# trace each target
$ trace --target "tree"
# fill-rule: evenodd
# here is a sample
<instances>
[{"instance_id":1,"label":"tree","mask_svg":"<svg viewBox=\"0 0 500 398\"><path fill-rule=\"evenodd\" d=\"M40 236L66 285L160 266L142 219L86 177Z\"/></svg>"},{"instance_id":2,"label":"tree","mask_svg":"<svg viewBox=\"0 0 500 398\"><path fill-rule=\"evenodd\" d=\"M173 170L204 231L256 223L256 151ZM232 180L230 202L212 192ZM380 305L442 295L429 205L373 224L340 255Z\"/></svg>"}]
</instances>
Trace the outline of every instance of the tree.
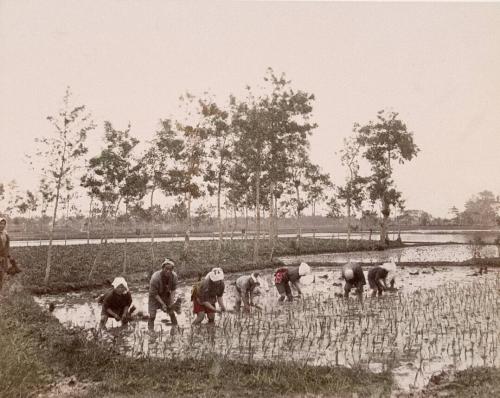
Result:
<instances>
[{"instance_id":1,"label":"tree","mask_svg":"<svg viewBox=\"0 0 500 398\"><path fill-rule=\"evenodd\" d=\"M256 216L256 233L254 243L253 262L257 265L259 256L260 222L261 181L263 170L263 163L267 147L266 136L266 131L264 123L264 110L249 90L248 98L243 102L239 102L235 110L234 119L234 125L237 130L237 138L235 144L234 155L238 161L245 165L249 175L248 182L252 182L255 188L254 195L255 200L254 204Z\"/></svg>"},{"instance_id":2,"label":"tree","mask_svg":"<svg viewBox=\"0 0 500 398\"><path fill-rule=\"evenodd\" d=\"M175 161L172 167L168 172L168 183L163 186L165 193L181 196L187 210L187 214L184 245L184 256L187 256L189 249L190 234L192 225L191 214L191 210L192 200L199 198L204 195L203 183L202 179L204 163L206 155L207 134L202 125L202 116L200 108L193 95L188 93L180 97L180 103L182 115L181 120L176 120L174 132L178 140L178 145L174 148L175 152L172 157Z\"/></svg>"},{"instance_id":3,"label":"tree","mask_svg":"<svg viewBox=\"0 0 500 398\"><path fill-rule=\"evenodd\" d=\"M491 191L485 190L470 198L465 204L465 209L462 215L462 219L468 224L492 226L496 224L496 207L498 203L497 199Z\"/></svg>"},{"instance_id":4,"label":"tree","mask_svg":"<svg viewBox=\"0 0 500 398\"><path fill-rule=\"evenodd\" d=\"M401 164L412 159L417 155L419 149L413 140L413 133L408 131L406 125L398 116L396 112L383 110L378 112L376 121L371 121L365 126L355 126L356 138L357 142L364 151L363 155L370 163L372 172L368 187L370 199L373 203L379 202L382 215L380 237L381 244L385 244L387 239L387 224L390 214L390 207L400 201L401 193L396 190L392 179L393 167L390 161L396 161Z\"/></svg>"},{"instance_id":5,"label":"tree","mask_svg":"<svg viewBox=\"0 0 500 398\"><path fill-rule=\"evenodd\" d=\"M182 140L178 139L173 129L171 120L167 119L161 121L161 129L157 131L154 138L150 144L150 146L142 158L147 183L146 188L150 193L149 219L151 224L151 272L155 265L155 253L154 249L155 239L155 230L154 225L158 211L157 207L154 203L154 195L157 189L162 189L168 193L171 191L168 171L172 166L172 162L176 159L180 159L180 155L182 148Z\"/></svg>"},{"instance_id":6,"label":"tree","mask_svg":"<svg viewBox=\"0 0 500 398\"><path fill-rule=\"evenodd\" d=\"M54 126L54 136L35 139L39 146L36 154L42 162L41 171L43 179L49 190L55 191L52 221L49 236L49 242L44 282L48 283L50 277L53 235L56 222L59 202L62 190L70 184L78 165L78 161L87 151L85 144L88 133L96 127L83 104L75 107L70 104L71 94L69 86L63 98L63 106L55 116L48 116L47 120Z\"/></svg>"},{"instance_id":7,"label":"tree","mask_svg":"<svg viewBox=\"0 0 500 398\"><path fill-rule=\"evenodd\" d=\"M7 185L6 200L7 201L5 209L5 213L10 215L12 218L12 214L17 210L20 210L19 206L22 204L22 196L17 183L15 180L11 180ZM23 214L26 210L20 212Z\"/></svg>"},{"instance_id":8,"label":"tree","mask_svg":"<svg viewBox=\"0 0 500 398\"><path fill-rule=\"evenodd\" d=\"M344 186L339 186L337 196L339 200L343 201L347 211L347 239L346 244L348 248L350 244L351 228L351 210L360 210L362 203L365 198L364 187L367 181L366 178L359 176L359 158L360 146L354 137L351 137L344 140L344 145L340 152L342 165L347 168L348 172L346 182Z\"/></svg>"},{"instance_id":9,"label":"tree","mask_svg":"<svg viewBox=\"0 0 500 398\"><path fill-rule=\"evenodd\" d=\"M300 161L300 157L308 151L309 143L308 138L317 125L311 122L312 106L314 95L300 90L296 91L291 87L291 83L284 74L278 75L269 67L263 80L268 84L267 93L261 99L262 106L265 111L265 127L267 131L266 138L268 142L268 153L264 160L265 178L269 197L270 213L270 237L273 252L275 241L277 237L277 202L283 192L288 181L293 178L290 172L300 170L300 167L296 167ZM300 211L298 214L298 222L300 222ZM302 206L297 201L297 205Z\"/></svg>"},{"instance_id":10,"label":"tree","mask_svg":"<svg viewBox=\"0 0 500 398\"><path fill-rule=\"evenodd\" d=\"M201 113L204 118L202 127L207 138L208 144L208 155L204 178L208 182L207 189L210 194L216 193L217 199L217 214L219 237L218 246L219 260L222 247L223 237L223 229L221 211L221 197L223 190L227 187L227 183L230 165L232 149L234 145L234 130L231 126L230 113L222 109L211 99L200 99ZM229 99L232 107L235 103L235 100L233 96Z\"/></svg>"},{"instance_id":11,"label":"tree","mask_svg":"<svg viewBox=\"0 0 500 398\"><path fill-rule=\"evenodd\" d=\"M102 206L102 217L105 222L110 215L116 222L116 219L121 202L124 198L127 206L135 195L143 195L143 187L137 191L133 184L141 179L140 175L140 162L135 162L132 156L133 152L139 141L130 135L130 123L125 130L116 130L109 121L104 121L104 127L105 132L104 137L105 148L98 155L91 158L88 163L88 171L82 178L81 185L86 188L91 195L95 195L101 202ZM113 227L113 235L114 231L115 221Z\"/></svg>"},{"instance_id":12,"label":"tree","mask_svg":"<svg viewBox=\"0 0 500 398\"><path fill-rule=\"evenodd\" d=\"M328 211L326 216L329 218L333 218L335 219L340 217L341 215L341 207L336 197L337 196L332 196L327 200L326 204Z\"/></svg>"},{"instance_id":13,"label":"tree","mask_svg":"<svg viewBox=\"0 0 500 398\"><path fill-rule=\"evenodd\" d=\"M243 164L248 174L248 182L252 182L254 193L254 202L256 217L256 234L254 244L254 262L258 262L261 223L260 214L262 205L267 199L271 216L271 223L270 234L273 243L276 232L277 210L275 204L283 188L279 186L288 180L290 168L297 158L296 154L306 148L308 143L308 137L316 126L309 121L312 110L312 103L314 96L302 91L295 91L290 88L290 81L286 80L285 75L278 76L269 68L264 79L267 85L263 94L255 96L249 87L247 98L236 105L233 119L237 135L234 153L238 163Z\"/></svg>"}]
</instances>

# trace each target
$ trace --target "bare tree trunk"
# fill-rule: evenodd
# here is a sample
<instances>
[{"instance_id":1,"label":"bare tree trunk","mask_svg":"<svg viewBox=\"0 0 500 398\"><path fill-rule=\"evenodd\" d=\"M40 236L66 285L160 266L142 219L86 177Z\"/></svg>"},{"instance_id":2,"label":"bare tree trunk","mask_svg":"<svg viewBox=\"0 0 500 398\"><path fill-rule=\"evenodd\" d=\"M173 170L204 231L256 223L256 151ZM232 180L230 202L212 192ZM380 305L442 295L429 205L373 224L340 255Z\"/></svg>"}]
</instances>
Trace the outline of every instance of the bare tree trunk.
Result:
<instances>
[{"instance_id":1,"label":"bare tree trunk","mask_svg":"<svg viewBox=\"0 0 500 398\"><path fill-rule=\"evenodd\" d=\"M90 236L91 226L92 214L93 196L91 196L91 199L89 207L89 214L87 224L87 244L91 243L90 242Z\"/></svg>"},{"instance_id":2,"label":"bare tree trunk","mask_svg":"<svg viewBox=\"0 0 500 398\"><path fill-rule=\"evenodd\" d=\"M256 203L255 207L256 217L256 234L254 238L254 247L253 260L254 266L258 264L259 257L260 223L260 170L261 166L259 161L259 163L256 178Z\"/></svg>"},{"instance_id":3,"label":"bare tree trunk","mask_svg":"<svg viewBox=\"0 0 500 398\"><path fill-rule=\"evenodd\" d=\"M301 207L300 201L300 197L299 188L296 184L296 190L297 210L296 225L297 231L297 235L296 240L297 248L300 249L301 237L301 232L300 213L301 212L300 205Z\"/></svg>"},{"instance_id":4,"label":"bare tree trunk","mask_svg":"<svg viewBox=\"0 0 500 398\"><path fill-rule=\"evenodd\" d=\"M184 255L187 256L189 249L189 245L191 229L191 195L189 191L186 195L187 211L187 215L185 235L184 248Z\"/></svg>"},{"instance_id":5,"label":"bare tree trunk","mask_svg":"<svg viewBox=\"0 0 500 398\"><path fill-rule=\"evenodd\" d=\"M218 229L218 233L219 237L217 245L218 258L220 259L222 247L223 237L223 229L221 211L221 176L219 175L218 187L217 194L217 207Z\"/></svg>"},{"instance_id":6,"label":"bare tree trunk","mask_svg":"<svg viewBox=\"0 0 500 398\"><path fill-rule=\"evenodd\" d=\"M383 216L380 224L381 228L380 233L380 243L384 245L386 244L387 232L387 225L390 213L390 210L388 205L384 199L382 202L383 207L382 210L382 216Z\"/></svg>"},{"instance_id":7,"label":"bare tree trunk","mask_svg":"<svg viewBox=\"0 0 500 398\"><path fill-rule=\"evenodd\" d=\"M155 264L155 250L154 252L155 245L155 224L153 214L153 200L155 188L153 185L151 192L150 199L150 213L151 221L150 226L151 232L150 230L151 236L151 244L150 248L151 254L151 272L154 268Z\"/></svg>"},{"instance_id":8,"label":"bare tree trunk","mask_svg":"<svg viewBox=\"0 0 500 398\"><path fill-rule=\"evenodd\" d=\"M312 204L312 217L314 223L315 215L315 202L313 199ZM313 246L316 246L316 242L315 237L316 233L316 229L313 225Z\"/></svg>"},{"instance_id":9,"label":"bare tree trunk","mask_svg":"<svg viewBox=\"0 0 500 398\"><path fill-rule=\"evenodd\" d=\"M347 204L347 238L346 245L348 249L350 245L351 229L351 208L350 201L348 201Z\"/></svg>"},{"instance_id":10,"label":"bare tree trunk","mask_svg":"<svg viewBox=\"0 0 500 398\"><path fill-rule=\"evenodd\" d=\"M233 240L234 235L237 225L237 207L235 206L233 206L233 212L234 220L231 232L230 239L232 242Z\"/></svg>"},{"instance_id":11,"label":"bare tree trunk","mask_svg":"<svg viewBox=\"0 0 500 398\"><path fill-rule=\"evenodd\" d=\"M56 192L55 201L51 226L49 234L49 245L47 255L47 260L44 281L47 285L49 280L51 267L52 247L53 237L56 221L58 204L59 202L59 198L61 186L61 178L59 178L57 185Z\"/></svg>"}]
</instances>

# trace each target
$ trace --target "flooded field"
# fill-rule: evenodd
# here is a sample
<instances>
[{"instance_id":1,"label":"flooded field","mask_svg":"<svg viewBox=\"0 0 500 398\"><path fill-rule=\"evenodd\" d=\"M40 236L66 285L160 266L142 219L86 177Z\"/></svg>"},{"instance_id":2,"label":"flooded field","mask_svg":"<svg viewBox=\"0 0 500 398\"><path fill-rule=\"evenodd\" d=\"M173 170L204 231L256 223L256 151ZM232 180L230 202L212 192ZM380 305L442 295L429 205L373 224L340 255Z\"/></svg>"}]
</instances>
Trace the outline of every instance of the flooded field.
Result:
<instances>
[{"instance_id":1,"label":"flooded field","mask_svg":"<svg viewBox=\"0 0 500 398\"><path fill-rule=\"evenodd\" d=\"M231 311L234 304L236 275L227 275L225 299L228 312L216 318L215 326L190 327L193 317L191 312L190 285L183 285L177 293L184 299L182 314L178 316L179 328L168 326L166 314L160 314L156 321L154 334L147 331L147 322L138 320L122 328L113 320L108 321L108 330L98 337L117 345L123 352L134 357L155 356L164 358L181 357L200 357L214 354L243 361L292 361L314 365L362 366L376 372L391 368L399 387L406 390L424 386L433 374L442 370L461 369L471 366L500 366L499 339L499 306L500 272L490 270L487 274L477 275L469 267L407 268L401 270L396 284L397 292L387 294L381 298L370 298L366 289L362 304L354 296L348 300L339 297L342 291L339 267L318 267L303 282L303 296L290 303L277 304L278 295L272 283L272 270L262 271L266 283L256 300L263 310L254 309L251 314L236 314ZM38 297L39 304L46 308L50 302L55 304L54 315L67 326L77 326L87 329L90 336L95 336L101 310L95 300L97 292ZM135 286L132 290L134 301L139 311L147 312L147 294L145 287Z\"/></svg>"},{"instance_id":2,"label":"flooded field","mask_svg":"<svg viewBox=\"0 0 500 398\"><path fill-rule=\"evenodd\" d=\"M466 244L472 241L476 237L480 237L484 243L493 244L496 239L500 238L500 231L482 230L417 230L413 231L405 231L401 232L401 238L404 243L453 243ZM57 239L53 240L53 245L74 245L97 244L101 243L101 239L84 239ZM31 246L48 245L48 240L13 240L10 247ZM314 236L319 239L347 239L347 233L334 233L316 232ZM184 234L177 234L166 237L156 237L155 242L184 241ZM350 235L352 239L368 240L370 236L369 232L354 232ZM218 238L218 234L214 233L213 235L205 236L191 236L190 240L213 240ZM132 237L127 239L128 242L150 242L151 237ZM125 242L125 238L109 238L108 243L121 243ZM296 233L280 233L279 236L284 238L289 237L295 237ZM391 232L388 237L393 240L397 239L397 233ZM372 240L378 241L378 233L372 233ZM313 237L313 232L301 234L305 237ZM241 235L237 234L232 238L237 239L243 239Z\"/></svg>"},{"instance_id":3,"label":"flooded field","mask_svg":"<svg viewBox=\"0 0 500 398\"><path fill-rule=\"evenodd\" d=\"M400 262L422 262L439 261L460 262L472 258L472 254L470 245L450 244L448 245L422 246L416 246L378 251L372 251L341 253L330 253L306 255L300 256L301 261L328 262L334 262L343 263L350 260L359 262L370 263L374 263L391 261ZM479 249L481 257L499 257L499 247L492 245L484 245ZM282 258L285 262L297 261L296 255Z\"/></svg>"}]
</instances>

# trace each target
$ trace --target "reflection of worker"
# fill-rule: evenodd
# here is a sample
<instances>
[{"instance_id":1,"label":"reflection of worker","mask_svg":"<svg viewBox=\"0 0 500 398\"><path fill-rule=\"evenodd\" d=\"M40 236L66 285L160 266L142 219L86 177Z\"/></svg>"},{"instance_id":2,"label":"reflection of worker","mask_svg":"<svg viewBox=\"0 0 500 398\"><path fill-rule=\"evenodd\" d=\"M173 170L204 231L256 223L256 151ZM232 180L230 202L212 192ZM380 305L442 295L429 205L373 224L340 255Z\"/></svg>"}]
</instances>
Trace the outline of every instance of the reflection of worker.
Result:
<instances>
[{"instance_id":1,"label":"reflection of worker","mask_svg":"<svg viewBox=\"0 0 500 398\"><path fill-rule=\"evenodd\" d=\"M275 285L280 295L279 301L284 301L285 297L290 301L294 300L293 299L290 284L296 289L299 295L303 294L302 293L299 282L301 277L310 274L311 272L310 266L306 263L302 262L299 267L295 267L291 268L284 267L277 269L274 275L274 279Z\"/></svg>"},{"instance_id":2,"label":"reflection of worker","mask_svg":"<svg viewBox=\"0 0 500 398\"><path fill-rule=\"evenodd\" d=\"M206 313L209 323L213 323L215 319L215 314L216 312L220 313L226 310L223 300L223 296L225 288L224 279L224 274L222 268L213 268L201 282L195 292L193 290L193 312L197 315L193 323L195 325L200 324L203 320ZM216 303L219 303L219 309L216 308Z\"/></svg>"},{"instance_id":3,"label":"reflection of worker","mask_svg":"<svg viewBox=\"0 0 500 398\"><path fill-rule=\"evenodd\" d=\"M388 280L392 288L394 285L397 268L394 262L385 263L380 266L376 266L369 270L368 275L368 279L369 285L372 290L372 296L381 296L384 290L388 290L387 282Z\"/></svg>"},{"instance_id":4,"label":"reflection of worker","mask_svg":"<svg viewBox=\"0 0 500 398\"><path fill-rule=\"evenodd\" d=\"M353 287L356 289L356 293L359 299L362 299L363 286L366 285L366 281L361 265L357 263L351 263L349 262L343 266L342 273L342 277L345 281L344 292L344 297L348 297L350 292Z\"/></svg>"},{"instance_id":5,"label":"reflection of worker","mask_svg":"<svg viewBox=\"0 0 500 398\"><path fill-rule=\"evenodd\" d=\"M156 316L157 310L160 309L167 313L171 320L172 325L177 325L177 321L173 306L174 302L173 301L177 285L177 274L173 271L175 264L172 259L166 258L162 263L162 269L154 273L151 278L150 283L148 303L149 316L148 327L150 330L154 330L154 323Z\"/></svg>"},{"instance_id":6,"label":"reflection of worker","mask_svg":"<svg viewBox=\"0 0 500 398\"><path fill-rule=\"evenodd\" d=\"M253 301L254 293L255 289L260 285L260 276L258 272L255 272L250 275L243 275L239 277L236 281L236 293L235 310L239 312L241 305L242 300L244 305L243 308L244 311L250 311L250 306L254 305Z\"/></svg>"},{"instance_id":7,"label":"reflection of worker","mask_svg":"<svg viewBox=\"0 0 500 398\"><path fill-rule=\"evenodd\" d=\"M127 283L123 277L116 277L112 283L113 289L104 294L99 300L102 304L102 308L100 324L100 328L104 328L109 317L111 317L118 321L122 321L122 324L126 324L129 318L132 301L132 297L128 287Z\"/></svg>"}]
</instances>

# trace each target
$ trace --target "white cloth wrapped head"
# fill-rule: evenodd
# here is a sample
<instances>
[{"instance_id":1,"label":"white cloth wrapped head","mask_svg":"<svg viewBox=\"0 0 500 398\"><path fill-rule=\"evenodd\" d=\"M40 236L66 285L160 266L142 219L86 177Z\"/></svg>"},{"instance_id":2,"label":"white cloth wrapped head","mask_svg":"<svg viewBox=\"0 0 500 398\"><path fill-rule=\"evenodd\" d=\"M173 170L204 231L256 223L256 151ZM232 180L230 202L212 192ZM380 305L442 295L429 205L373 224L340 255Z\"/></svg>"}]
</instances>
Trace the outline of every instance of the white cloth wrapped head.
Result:
<instances>
[{"instance_id":1,"label":"white cloth wrapped head","mask_svg":"<svg viewBox=\"0 0 500 398\"><path fill-rule=\"evenodd\" d=\"M114 289L115 287L115 289L121 285L125 288L128 293L128 285L126 281L123 277L117 277L113 280L112 285Z\"/></svg>"},{"instance_id":2,"label":"white cloth wrapped head","mask_svg":"<svg viewBox=\"0 0 500 398\"><path fill-rule=\"evenodd\" d=\"M311 273L311 269L309 265L307 263L303 262L302 262L299 267L299 269L298 271L300 276L304 276L309 274Z\"/></svg>"},{"instance_id":3,"label":"white cloth wrapped head","mask_svg":"<svg viewBox=\"0 0 500 398\"><path fill-rule=\"evenodd\" d=\"M214 268L207 274L206 278L210 279L212 282L216 282L221 281L224 279L224 274L222 268Z\"/></svg>"},{"instance_id":4,"label":"white cloth wrapped head","mask_svg":"<svg viewBox=\"0 0 500 398\"><path fill-rule=\"evenodd\" d=\"M388 273L386 279L390 281L395 279L396 276L398 272L398 270L397 266L394 261L393 261L382 264L380 267L384 269L389 272Z\"/></svg>"},{"instance_id":5,"label":"white cloth wrapped head","mask_svg":"<svg viewBox=\"0 0 500 398\"><path fill-rule=\"evenodd\" d=\"M349 281L353 279L354 277L354 273L352 269L350 268L348 268L344 270L344 276L345 280Z\"/></svg>"}]
</instances>

